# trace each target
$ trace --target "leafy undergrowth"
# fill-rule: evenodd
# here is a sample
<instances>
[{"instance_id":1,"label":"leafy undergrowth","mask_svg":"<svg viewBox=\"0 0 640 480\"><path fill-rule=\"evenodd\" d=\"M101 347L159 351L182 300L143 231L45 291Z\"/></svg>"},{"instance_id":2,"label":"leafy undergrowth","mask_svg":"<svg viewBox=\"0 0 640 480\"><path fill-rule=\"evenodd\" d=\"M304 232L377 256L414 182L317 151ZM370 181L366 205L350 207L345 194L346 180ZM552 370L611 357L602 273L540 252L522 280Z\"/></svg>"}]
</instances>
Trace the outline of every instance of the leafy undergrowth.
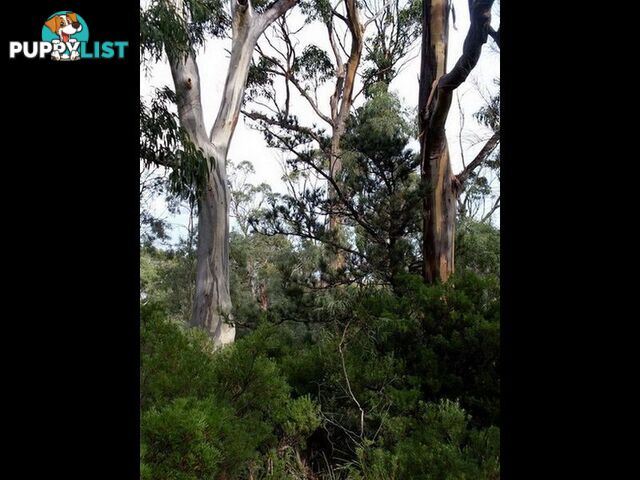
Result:
<instances>
[{"instance_id":1,"label":"leafy undergrowth","mask_svg":"<svg viewBox=\"0 0 640 480\"><path fill-rule=\"evenodd\" d=\"M215 352L205 335L169 318L164 307L153 303L141 306L141 478L145 480L263 479L474 480L499 479L499 293L497 283L468 273L443 286L426 286L418 279L406 276L394 293L384 288L345 288L332 294L331 306L323 305L325 321L301 327L296 322L273 323L265 319L230 346Z\"/></svg>"}]
</instances>

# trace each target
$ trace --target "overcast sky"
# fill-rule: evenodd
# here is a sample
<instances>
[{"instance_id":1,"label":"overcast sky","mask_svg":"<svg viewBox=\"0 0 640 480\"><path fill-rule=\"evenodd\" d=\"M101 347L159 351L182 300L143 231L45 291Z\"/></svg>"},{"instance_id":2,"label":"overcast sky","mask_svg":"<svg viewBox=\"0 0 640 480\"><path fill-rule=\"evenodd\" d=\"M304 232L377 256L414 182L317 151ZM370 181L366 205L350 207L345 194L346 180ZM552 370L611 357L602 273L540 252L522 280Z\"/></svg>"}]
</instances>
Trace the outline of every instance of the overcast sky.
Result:
<instances>
[{"instance_id":1,"label":"overcast sky","mask_svg":"<svg viewBox=\"0 0 640 480\"><path fill-rule=\"evenodd\" d=\"M484 46L480 60L467 81L457 89L464 112L464 124L462 139L464 157L468 163L480 149L490 133L471 117L484 103L476 85L488 92L497 92L497 88L492 81L500 75L499 54L491 47L492 39ZM274 191L285 192L280 163L282 152L267 147L261 133L251 128L248 121L241 117L230 146L229 157L236 164L244 160L250 160L255 168L254 183L267 182ZM232 41L228 39L216 39L208 42L197 57L201 79L203 108L207 130L211 128L216 116L229 63L228 50ZM418 101L419 40L412 53L417 57L408 63L391 84L391 90L397 93L406 107L415 109ZM450 21L448 62L450 69L460 56L464 39L469 25L467 1L454 0L456 11L456 29ZM462 159L459 138L461 119L455 94L446 125L453 170L457 174L462 168ZM141 68L141 95L148 97L155 87L173 86L169 68L165 61L152 66L146 74ZM302 47L319 39L317 46L329 52L325 28L318 24L308 25L298 36ZM186 215L170 216L161 200L154 204L155 214L168 220L174 227L172 239L185 235ZM298 115L301 124L320 123L303 99L292 97L292 112ZM328 114L331 84L319 90L319 103L322 110ZM288 19L291 27L302 25L302 15L294 10ZM494 15L493 23L497 26L499 19ZM417 148L417 141L411 145ZM363 99L359 98L356 107ZM495 221L499 226L499 218ZM496 194L499 188L496 184Z\"/></svg>"}]
</instances>

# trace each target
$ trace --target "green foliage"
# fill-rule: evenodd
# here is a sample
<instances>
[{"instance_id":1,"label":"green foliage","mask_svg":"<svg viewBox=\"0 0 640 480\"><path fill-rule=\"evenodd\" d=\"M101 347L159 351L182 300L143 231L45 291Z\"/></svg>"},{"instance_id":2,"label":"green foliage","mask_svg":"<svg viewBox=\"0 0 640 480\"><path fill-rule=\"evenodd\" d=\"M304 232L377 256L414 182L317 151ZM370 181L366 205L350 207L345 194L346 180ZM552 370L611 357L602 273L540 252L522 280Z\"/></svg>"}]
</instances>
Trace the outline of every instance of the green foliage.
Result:
<instances>
[{"instance_id":1,"label":"green foliage","mask_svg":"<svg viewBox=\"0 0 640 480\"><path fill-rule=\"evenodd\" d=\"M500 131L500 94L498 94L491 96L486 105L480 108L473 116L478 122L496 132ZM495 79L495 84L499 87L500 83L499 79Z\"/></svg>"},{"instance_id":2,"label":"green foliage","mask_svg":"<svg viewBox=\"0 0 640 480\"><path fill-rule=\"evenodd\" d=\"M301 77L305 80L316 79L321 84L329 80L333 75L335 69L326 52L314 45L309 45L303 50L301 55L297 57L293 66L294 73L300 72Z\"/></svg>"},{"instance_id":3,"label":"green foliage","mask_svg":"<svg viewBox=\"0 0 640 480\"><path fill-rule=\"evenodd\" d=\"M419 157L407 147L415 133L409 114L388 87L408 49L419 35L420 0L390 4L372 28L375 34L366 41L365 102L351 115L341 145L342 170L336 178L343 197L327 195L326 182L307 182L309 171L324 172L329 168L326 152L331 138L315 125L306 129L288 110L272 118L286 130L281 137L267 131L268 145L298 150L298 159L288 162L287 182L305 184L304 191L280 196L265 185L251 185L247 179L255 173L249 161L230 166L231 214L236 220L230 239L230 278L234 321L238 328L236 342L216 351L203 331L188 328L193 290L194 232L184 246L171 250L141 247L141 443L140 470L142 479L193 480L207 479L488 480L499 479L500 363L499 230L461 215L456 242L456 274L446 284L426 285L414 273L420 260L420 200ZM170 168L168 183L152 183L150 188L193 203L208 176L208 161L181 130L172 106L176 99L172 90L163 89L141 107L141 158L146 165ZM141 14L142 51L146 61L199 48L207 37L222 35L230 22L219 0L186 0L184 24L164 0L152 0ZM311 45L297 56L292 70L308 89L333 77L333 63L324 51ZM274 79L266 73L270 61L264 58L249 71L249 95L271 96ZM308 21L332 22L331 2L300 2ZM499 97L475 116L488 128L499 128ZM323 245L346 247L345 268L328 274L331 256ZM491 191L485 177L469 178L471 202ZM340 213L342 229L330 231L325 220L330 212ZM257 11L265 11L271 1L252 2ZM147 223L161 237L164 224ZM500 160L492 156L486 166L498 169Z\"/></svg>"},{"instance_id":4,"label":"green foliage","mask_svg":"<svg viewBox=\"0 0 640 480\"><path fill-rule=\"evenodd\" d=\"M447 284L425 285L419 277L398 272L392 288L368 283L328 289L314 281L322 251L310 242L294 243L281 236L270 237L235 230L231 240L231 276L235 319L239 328L237 342L215 353L204 333L185 328L176 313L176 305L184 302L178 290L180 255L144 249L140 287L149 295L143 307L141 393L144 429L141 472L149 478L197 478L201 471L213 478L311 479L315 477L354 479L499 479L499 323L499 231L486 224L467 222L459 228L457 272ZM401 117L375 115L388 106L395 109L393 97L380 97L368 117L370 129L356 119L352 127L364 141L359 147L363 158L373 158L392 142L376 143L382 133L400 149L404 141ZM232 174L232 181L246 205L259 205L241 178ZM237 174L251 174L250 165L240 165ZM179 443L187 436L194 439L189 447ZM187 463L175 463L181 457L190 459Z\"/></svg>"},{"instance_id":5,"label":"green foliage","mask_svg":"<svg viewBox=\"0 0 640 480\"><path fill-rule=\"evenodd\" d=\"M247 478L248 471L256 478L311 478L311 470L330 478L367 479L499 479L498 453L499 391L499 287L495 277L481 277L469 271L455 276L448 284L427 286L417 277L401 275L394 291L384 287L348 288L313 295L297 307L295 320L273 323L278 319L267 311L250 332L220 351L214 351L205 335L166 321L161 309L150 304L142 307L142 341L141 402L143 413L143 471L152 478L201 478L198 472L206 472L212 478Z\"/></svg>"},{"instance_id":6,"label":"green foliage","mask_svg":"<svg viewBox=\"0 0 640 480\"><path fill-rule=\"evenodd\" d=\"M150 0L145 7L140 7L140 35L141 55L144 61L159 61L165 52L172 58L202 46L208 37L222 37L231 23L225 9L225 4L220 0L184 0L183 5L183 10L178 12L169 0Z\"/></svg>"},{"instance_id":7,"label":"green foliage","mask_svg":"<svg viewBox=\"0 0 640 480\"><path fill-rule=\"evenodd\" d=\"M281 325L266 351L280 366L296 395L311 395L321 407L324 436L319 448L327 455L331 455L333 468L346 473L349 479L388 479L422 478L429 479L498 478L499 411L499 294L497 282L492 278L484 278L469 273L452 278L451 284L426 287L419 278L408 276L401 277L396 293L384 288L350 289L327 301L323 309L328 324L311 326L307 335L302 336L292 327ZM322 470L324 463L320 451L310 456L316 468Z\"/></svg>"},{"instance_id":8,"label":"green foliage","mask_svg":"<svg viewBox=\"0 0 640 480\"><path fill-rule=\"evenodd\" d=\"M170 478L184 480L196 480L215 477L218 473L224 455L222 441L223 436L235 431L229 428L232 415L228 407L224 405L219 405L210 400L198 400L179 398L160 409L147 411L142 418L141 436L145 439L146 451L151 452L145 455L146 476L151 479Z\"/></svg>"},{"instance_id":9,"label":"green foliage","mask_svg":"<svg viewBox=\"0 0 640 480\"><path fill-rule=\"evenodd\" d=\"M480 431L469 426L469 417L456 401L443 400L436 403L420 403L420 413L407 436L403 437L391 451L379 448L357 449L357 459L350 468L349 479L378 480L412 479L421 480L493 480L499 478L499 430L493 427Z\"/></svg>"},{"instance_id":10,"label":"green foliage","mask_svg":"<svg viewBox=\"0 0 640 480\"><path fill-rule=\"evenodd\" d=\"M471 270L479 274L500 276L500 231L490 224L482 222L477 222L467 218L457 225L456 251L455 252L456 257L455 262L458 269Z\"/></svg>"},{"instance_id":11,"label":"green foliage","mask_svg":"<svg viewBox=\"0 0 640 480\"><path fill-rule=\"evenodd\" d=\"M422 405L423 411L418 421L416 430L408 437L400 442L396 448L398 468L401 473L398 478L433 479L470 479L485 480L499 478L499 431L494 427L481 431L469 427L469 417L456 401L443 400L435 404Z\"/></svg>"},{"instance_id":12,"label":"green foliage","mask_svg":"<svg viewBox=\"0 0 640 480\"><path fill-rule=\"evenodd\" d=\"M191 314L191 300L193 292L194 282L193 276L195 267L195 257L193 251L187 246L170 250L163 250L148 246L142 247L140 253L140 293L144 301L162 307L165 314L172 320L188 322Z\"/></svg>"},{"instance_id":13,"label":"green foliage","mask_svg":"<svg viewBox=\"0 0 640 480\"><path fill-rule=\"evenodd\" d=\"M267 320L276 323L288 320L297 320L304 321L310 312L312 299L305 293L305 289L315 284L313 274L323 253L321 248L305 241L296 246L284 237L280 236L267 237L253 233L246 237L232 232L230 244L230 279L234 316L241 331L247 328L253 329L262 321Z\"/></svg>"},{"instance_id":14,"label":"green foliage","mask_svg":"<svg viewBox=\"0 0 640 480\"><path fill-rule=\"evenodd\" d=\"M318 407L309 395L305 395L289 402L287 414L288 418L283 425L285 434L294 438L305 438L316 430L320 425L320 421Z\"/></svg>"},{"instance_id":15,"label":"green foliage","mask_svg":"<svg viewBox=\"0 0 640 480\"><path fill-rule=\"evenodd\" d=\"M416 170L419 164L419 156L407 148L411 135L409 116L403 109L397 96L388 92L382 84L371 88L371 95L367 102L357 111L343 140L343 171L340 179L344 189L350 193L368 228L364 228L363 222L356 222L356 244L365 257L370 270L376 277L393 284L398 274L408 271L411 264L416 261L417 247L416 237L419 230L420 183Z\"/></svg>"},{"instance_id":16,"label":"green foliage","mask_svg":"<svg viewBox=\"0 0 640 480\"><path fill-rule=\"evenodd\" d=\"M151 304L141 307L141 441L141 478L193 480L217 478L223 475L230 479L244 479L249 470L259 468L268 453L283 442L295 451L304 447L306 439L319 425L317 404L309 397L292 398L290 388L277 363L266 354L274 332L267 328L259 329L250 336L221 351L214 351L204 332L184 329L165 319L161 309Z\"/></svg>"},{"instance_id":17,"label":"green foliage","mask_svg":"<svg viewBox=\"0 0 640 480\"><path fill-rule=\"evenodd\" d=\"M168 184L170 192L178 197L189 201L192 206L197 204L198 193L206 186L209 177L210 161L204 151L192 142L187 132L181 127L176 113L169 109L169 105L175 104L176 100L175 92L166 87L156 91L149 103L140 102L140 157L146 166L161 166L169 169Z\"/></svg>"},{"instance_id":18,"label":"green foliage","mask_svg":"<svg viewBox=\"0 0 640 480\"><path fill-rule=\"evenodd\" d=\"M273 194L266 198L266 206L252 221L252 225L257 231L271 235L282 233L296 237L320 241L327 246L326 265L337 250L345 256L345 267L342 272L334 272L319 265L324 281L329 283L341 281L343 276L377 282L393 284L396 277L417 263L420 225L420 183L418 174L419 156L407 148L412 131L408 113L403 109L397 96L387 91L383 84L371 88L371 96L350 120L342 142L342 168L334 183L339 186L339 194L329 195L326 184L306 181L309 170L321 171L326 169L326 157L315 150L287 161L289 170L287 181L303 183L302 191L291 190L288 194ZM328 213L339 216L344 228L330 229L327 224ZM303 142L299 137L290 143Z\"/></svg>"},{"instance_id":19,"label":"green foliage","mask_svg":"<svg viewBox=\"0 0 640 480\"><path fill-rule=\"evenodd\" d=\"M174 399L191 397L201 399L206 398L213 389L215 382L211 357L202 348L202 332L183 332L178 324L168 322L162 309L156 305L149 304L141 307L141 362L140 383L141 407L143 411L153 407L165 405Z\"/></svg>"},{"instance_id":20,"label":"green foliage","mask_svg":"<svg viewBox=\"0 0 640 480\"><path fill-rule=\"evenodd\" d=\"M331 22L333 7L330 0L300 0L300 6L302 13L306 16L307 22L320 21L325 24Z\"/></svg>"},{"instance_id":21,"label":"green foliage","mask_svg":"<svg viewBox=\"0 0 640 480\"><path fill-rule=\"evenodd\" d=\"M371 94L371 85L383 85L387 89L392 80L396 77L404 61L415 44L421 33L422 5L422 0L402 0L388 4L373 26L375 28L373 34L367 41L366 55L364 57L363 79L367 96ZM365 0L366 7L377 11L379 4Z\"/></svg>"},{"instance_id":22,"label":"green foliage","mask_svg":"<svg viewBox=\"0 0 640 480\"><path fill-rule=\"evenodd\" d=\"M273 91L274 80L272 74L268 71L275 66L269 58L261 56L257 63L252 63L249 68L244 101L245 103L261 96L267 99L274 100L274 89Z\"/></svg>"}]
</instances>

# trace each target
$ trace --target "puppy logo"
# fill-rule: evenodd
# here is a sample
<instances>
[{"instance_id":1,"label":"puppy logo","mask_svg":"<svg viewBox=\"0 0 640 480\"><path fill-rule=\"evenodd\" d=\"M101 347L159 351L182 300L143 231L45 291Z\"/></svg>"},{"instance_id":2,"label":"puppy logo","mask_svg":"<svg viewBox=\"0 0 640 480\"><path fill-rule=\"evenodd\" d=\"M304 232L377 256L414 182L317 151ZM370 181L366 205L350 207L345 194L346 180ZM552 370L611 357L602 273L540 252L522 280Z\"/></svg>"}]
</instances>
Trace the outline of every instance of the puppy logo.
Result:
<instances>
[{"instance_id":1,"label":"puppy logo","mask_svg":"<svg viewBox=\"0 0 640 480\"><path fill-rule=\"evenodd\" d=\"M86 23L82 17L74 12L66 10L57 12L46 19L41 28L41 41L9 41L9 59L21 57L28 59L41 59L50 58L56 61L75 61L81 59L85 60L110 59L124 59L126 50L130 43L125 40L93 40L89 44L89 31Z\"/></svg>"},{"instance_id":2,"label":"puppy logo","mask_svg":"<svg viewBox=\"0 0 640 480\"><path fill-rule=\"evenodd\" d=\"M61 11L55 13L46 20L42 29L42 41L52 43L52 49L50 58L57 61L74 61L82 58L80 44L88 41L89 35L86 23L82 17L74 12L66 11Z\"/></svg>"}]
</instances>

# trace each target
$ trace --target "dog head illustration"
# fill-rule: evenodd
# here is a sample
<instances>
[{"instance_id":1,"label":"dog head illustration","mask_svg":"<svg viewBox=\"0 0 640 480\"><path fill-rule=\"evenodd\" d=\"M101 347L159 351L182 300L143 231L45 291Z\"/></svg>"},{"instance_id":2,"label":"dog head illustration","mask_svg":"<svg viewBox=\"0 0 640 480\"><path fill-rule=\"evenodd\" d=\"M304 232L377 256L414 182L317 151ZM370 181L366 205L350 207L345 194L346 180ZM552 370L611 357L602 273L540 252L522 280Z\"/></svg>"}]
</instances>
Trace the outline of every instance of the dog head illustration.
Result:
<instances>
[{"instance_id":1,"label":"dog head illustration","mask_svg":"<svg viewBox=\"0 0 640 480\"><path fill-rule=\"evenodd\" d=\"M65 14L57 14L45 22L45 26L49 28L54 34L58 35L61 41L68 42L71 36L72 35L81 31L82 27L75 13L69 12Z\"/></svg>"}]
</instances>

